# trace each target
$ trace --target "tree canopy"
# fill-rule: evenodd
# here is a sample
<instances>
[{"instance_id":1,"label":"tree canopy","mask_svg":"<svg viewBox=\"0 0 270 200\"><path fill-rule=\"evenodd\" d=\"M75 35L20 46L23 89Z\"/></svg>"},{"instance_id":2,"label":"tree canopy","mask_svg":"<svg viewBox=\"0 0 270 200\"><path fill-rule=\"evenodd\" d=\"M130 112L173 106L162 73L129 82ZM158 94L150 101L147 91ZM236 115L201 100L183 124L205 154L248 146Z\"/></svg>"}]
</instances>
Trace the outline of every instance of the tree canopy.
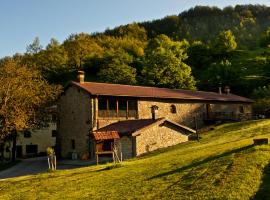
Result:
<instances>
[{"instance_id":1,"label":"tree canopy","mask_svg":"<svg viewBox=\"0 0 270 200\"><path fill-rule=\"evenodd\" d=\"M38 124L39 120L41 120L43 113L42 115L41 109L49 105L57 96L61 88L49 85L38 70L30 69L26 66L21 64L19 60L8 58L0 63L0 113L1 124L0 133L0 140L13 132L22 131L31 127Z\"/></svg>"},{"instance_id":2,"label":"tree canopy","mask_svg":"<svg viewBox=\"0 0 270 200\"><path fill-rule=\"evenodd\" d=\"M160 35L150 41L146 50L143 66L142 74L144 75L146 84L149 85L161 87L176 88L191 89L195 89L195 83L194 79L191 74L191 68L183 61L187 59L186 49L189 44L185 41L179 42L175 42L171 40L166 35Z\"/></svg>"}]
</instances>

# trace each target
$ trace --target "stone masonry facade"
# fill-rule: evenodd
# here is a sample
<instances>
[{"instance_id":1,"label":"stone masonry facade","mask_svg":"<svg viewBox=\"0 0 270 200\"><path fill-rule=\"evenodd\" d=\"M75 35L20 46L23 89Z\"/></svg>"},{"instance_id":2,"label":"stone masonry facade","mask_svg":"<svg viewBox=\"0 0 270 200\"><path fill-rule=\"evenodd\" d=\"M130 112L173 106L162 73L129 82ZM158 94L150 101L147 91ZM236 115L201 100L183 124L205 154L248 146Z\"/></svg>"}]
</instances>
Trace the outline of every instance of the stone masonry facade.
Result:
<instances>
[{"instance_id":1,"label":"stone masonry facade","mask_svg":"<svg viewBox=\"0 0 270 200\"><path fill-rule=\"evenodd\" d=\"M59 109L59 118L57 142L61 156L66 157L72 152L75 151L80 155L84 152L94 149L93 145L89 139L89 133L92 131L117 121L129 119L122 117L120 118L116 117L110 118L98 117L98 97L91 96L89 93L78 87L74 86L71 86L66 89L64 94L60 98L58 107ZM236 115L250 113L252 112L251 105L252 104L224 102L226 103L218 102L200 101L164 99L137 98L137 116L130 119L148 119L152 118L151 110L151 106L155 105L159 107L156 118L160 118L164 117L170 120L187 126L193 128L195 127L195 122L194 117L196 116L198 126L202 125L207 112L207 103L211 111L214 112L232 111ZM137 138L136 137L137 155L147 152L147 149L152 150L172 145L177 143L186 141L188 139L184 136L179 137L179 133L177 131L173 132L168 127L154 128L151 129ZM123 157L128 157L132 156L132 138L123 138L122 146ZM158 140L155 146L153 141L155 138ZM175 107L175 112L172 112L172 107ZM143 140L148 142L143 143Z\"/></svg>"},{"instance_id":2,"label":"stone masonry facade","mask_svg":"<svg viewBox=\"0 0 270 200\"><path fill-rule=\"evenodd\" d=\"M83 152L88 151L89 139L88 135L92 127L92 106L89 94L82 90L76 87L69 87L61 97L58 107L59 109L59 121L58 128L57 143L58 147L61 152L61 157L68 157L71 152L75 151L79 154ZM74 141L74 144L71 142Z\"/></svg>"},{"instance_id":3,"label":"stone masonry facade","mask_svg":"<svg viewBox=\"0 0 270 200\"><path fill-rule=\"evenodd\" d=\"M188 135L186 135L175 129L175 128L168 124L161 126L159 125L161 124L155 124L155 125L147 129L140 131L138 135L136 137L136 156L150 152L159 149L171 146L188 141Z\"/></svg>"}]
</instances>

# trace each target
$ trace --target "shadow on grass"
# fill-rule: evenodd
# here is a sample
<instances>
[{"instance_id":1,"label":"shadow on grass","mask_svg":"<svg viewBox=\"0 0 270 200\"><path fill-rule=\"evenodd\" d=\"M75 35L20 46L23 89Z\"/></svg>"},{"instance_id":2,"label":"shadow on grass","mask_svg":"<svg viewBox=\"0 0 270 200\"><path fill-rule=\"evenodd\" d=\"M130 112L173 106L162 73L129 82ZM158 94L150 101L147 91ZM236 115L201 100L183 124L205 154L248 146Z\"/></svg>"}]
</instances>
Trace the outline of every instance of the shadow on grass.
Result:
<instances>
[{"instance_id":1,"label":"shadow on grass","mask_svg":"<svg viewBox=\"0 0 270 200\"><path fill-rule=\"evenodd\" d=\"M203 160L196 162L194 162L186 166L181 167L174 170L169 171L164 173L159 174L150 178L149 179L149 180L159 178L173 174L182 172L182 171L190 169L198 166L215 160L223 157L228 156L235 153L239 153L243 151L247 150L253 147L253 145L249 145L247 146L223 153L215 156L209 157Z\"/></svg>"},{"instance_id":2,"label":"shadow on grass","mask_svg":"<svg viewBox=\"0 0 270 200\"><path fill-rule=\"evenodd\" d=\"M262 180L262 182L259 188L259 189L253 199L254 200L269 200L270 198L270 162L264 169L264 174Z\"/></svg>"}]
</instances>

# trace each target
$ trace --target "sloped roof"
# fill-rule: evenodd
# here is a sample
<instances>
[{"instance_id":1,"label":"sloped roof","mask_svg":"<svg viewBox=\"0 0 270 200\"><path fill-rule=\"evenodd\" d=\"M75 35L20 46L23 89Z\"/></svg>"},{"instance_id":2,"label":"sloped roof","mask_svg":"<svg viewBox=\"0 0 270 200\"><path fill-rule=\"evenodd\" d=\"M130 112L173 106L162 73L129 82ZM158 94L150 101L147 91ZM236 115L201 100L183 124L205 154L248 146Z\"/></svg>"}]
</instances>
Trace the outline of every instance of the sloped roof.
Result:
<instances>
[{"instance_id":1,"label":"sloped roof","mask_svg":"<svg viewBox=\"0 0 270 200\"><path fill-rule=\"evenodd\" d=\"M121 136L131 135L136 136L139 132L140 130L148 128L157 123L164 123L164 122L172 124L175 126L176 126L181 129L185 130L185 132L194 133L195 133L195 130L171 121L164 118L160 118L155 120L149 119L129 120L121 121L113 123L97 130L94 132L110 132L114 131L118 133Z\"/></svg>"},{"instance_id":2,"label":"sloped roof","mask_svg":"<svg viewBox=\"0 0 270 200\"><path fill-rule=\"evenodd\" d=\"M136 131L152 124L157 122L158 121L162 120L163 119L158 119L154 120L150 119L142 119L138 120L126 120L113 123L99 129L94 132L107 132L114 131L118 132L120 136L129 135Z\"/></svg>"},{"instance_id":3,"label":"sloped roof","mask_svg":"<svg viewBox=\"0 0 270 200\"><path fill-rule=\"evenodd\" d=\"M92 137L96 140L105 140L114 139L118 139L120 138L118 132L116 131L94 131Z\"/></svg>"},{"instance_id":4,"label":"sloped roof","mask_svg":"<svg viewBox=\"0 0 270 200\"><path fill-rule=\"evenodd\" d=\"M239 102L250 103L254 102L250 99L243 97L231 94L221 94L213 92L196 91L177 89L159 88L155 87L133 86L129 85L113 84L104 83L88 82L81 83L75 82L68 83L77 86L83 89L92 95L120 96L131 97L159 98L160 99L173 99L188 100L211 101L234 102Z\"/></svg>"}]
</instances>

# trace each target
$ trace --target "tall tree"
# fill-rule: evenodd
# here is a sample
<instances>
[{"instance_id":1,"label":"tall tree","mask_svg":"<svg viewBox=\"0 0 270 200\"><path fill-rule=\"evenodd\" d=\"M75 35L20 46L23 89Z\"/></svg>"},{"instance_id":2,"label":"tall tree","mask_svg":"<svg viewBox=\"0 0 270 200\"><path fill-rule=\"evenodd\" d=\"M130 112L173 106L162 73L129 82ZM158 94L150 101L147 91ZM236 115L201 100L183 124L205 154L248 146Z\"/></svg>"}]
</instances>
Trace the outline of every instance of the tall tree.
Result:
<instances>
[{"instance_id":1,"label":"tall tree","mask_svg":"<svg viewBox=\"0 0 270 200\"><path fill-rule=\"evenodd\" d=\"M166 35L160 35L153 39L149 43L145 53L145 57L143 63L143 67L142 74L147 85L162 87L176 88L191 89L195 89L195 82L193 77L191 74L191 68L186 64L184 62L187 58L186 50L188 43L184 41L180 42L175 42L171 40Z\"/></svg>"},{"instance_id":2,"label":"tall tree","mask_svg":"<svg viewBox=\"0 0 270 200\"><path fill-rule=\"evenodd\" d=\"M60 90L59 87L49 85L37 70L31 69L23 65L21 65L19 61L12 59L6 59L0 63L0 83L1 81L0 90L0 119L1 117L0 140L12 134L13 140L13 148L12 150L13 160L15 159L16 141L16 137L18 132L29 128L33 126L38 125L43 115L42 108L45 108L51 102L56 98Z\"/></svg>"},{"instance_id":3,"label":"tall tree","mask_svg":"<svg viewBox=\"0 0 270 200\"><path fill-rule=\"evenodd\" d=\"M67 81L64 78L65 74L69 71L70 68L67 65L68 60L68 56L66 51L64 47L55 39L51 39L50 43L47 45L46 49L39 52L36 56L37 57L36 62L37 68L41 70L45 78L51 82L63 83L63 81Z\"/></svg>"},{"instance_id":4,"label":"tall tree","mask_svg":"<svg viewBox=\"0 0 270 200\"><path fill-rule=\"evenodd\" d=\"M102 51L102 49L89 34L81 33L80 34L72 35L66 40L63 42L64 47L68 54L68 63L70 67L82 69L87 58L95 56L97 54Z\"/></svg>"},{"instance_id":5,"label":"tall tree","mask_svg":"<svg viewBox=\"0 0 270 200\"><path fill-rule=\"evenodd\" d=\"M214 42L213 48L214 46L214 52L216 52L216 54L225 55L236 49L237 45L235 38L231 30L226 30L228 31L223 31L219 33L219 34Z\"/></svg>"},{"instance_id":6,"label":"tall tree","mask_svg":"<svg viewBox=\"0 0 270 200\"><path fill-rule=\"evenodd\" d=\"M219 86L229 86L234 89L233 90L241 88L240 70L231 64L228 60L226 60L216 63L212 63L208 69L206 70L204 75L202 78L202 83L201 83L203 88L213 91L217 91Z\"/></svg>"},{"instance_id":7,"label":"tall tree","mask_svg":"<svg viewBox=\"0 0 270 200\"><path fill-rule=\"evenodd\" d=\"M260 46L263 47L270 47L270 27L267 28L267 29L262 35L260 39Z\"/></svg>"},{"instance_id":8,"label":"tall tree","mask_svg":"<svg viewBox=\"0 0 270 200\"><path fill-rule=\"evenodd\" d=\"M98 77L99 77L101 81L105 82L114 83L125 84L129 84L133 85L136 84L136 69L135 69L129 65L133 62L133 57L127 53L122 51L117 51L119 52L115 52L112 54L106 54L104 58L103 57L103 62L100 67L100 71L98 73Z\"/></svg>"},{"instance_id":9,"label":"tall tree","mask_svg":"<svg viewBox=\"0 0 270 200\"><path fill-rule=\"evenodd\" d=\"M33 54L35 54L42 50L43 47L42 46L40 43L40 41L38 37L36 37L31 44L29 44L26 48L26 53Z\"/></svg>"}]
</instances>

